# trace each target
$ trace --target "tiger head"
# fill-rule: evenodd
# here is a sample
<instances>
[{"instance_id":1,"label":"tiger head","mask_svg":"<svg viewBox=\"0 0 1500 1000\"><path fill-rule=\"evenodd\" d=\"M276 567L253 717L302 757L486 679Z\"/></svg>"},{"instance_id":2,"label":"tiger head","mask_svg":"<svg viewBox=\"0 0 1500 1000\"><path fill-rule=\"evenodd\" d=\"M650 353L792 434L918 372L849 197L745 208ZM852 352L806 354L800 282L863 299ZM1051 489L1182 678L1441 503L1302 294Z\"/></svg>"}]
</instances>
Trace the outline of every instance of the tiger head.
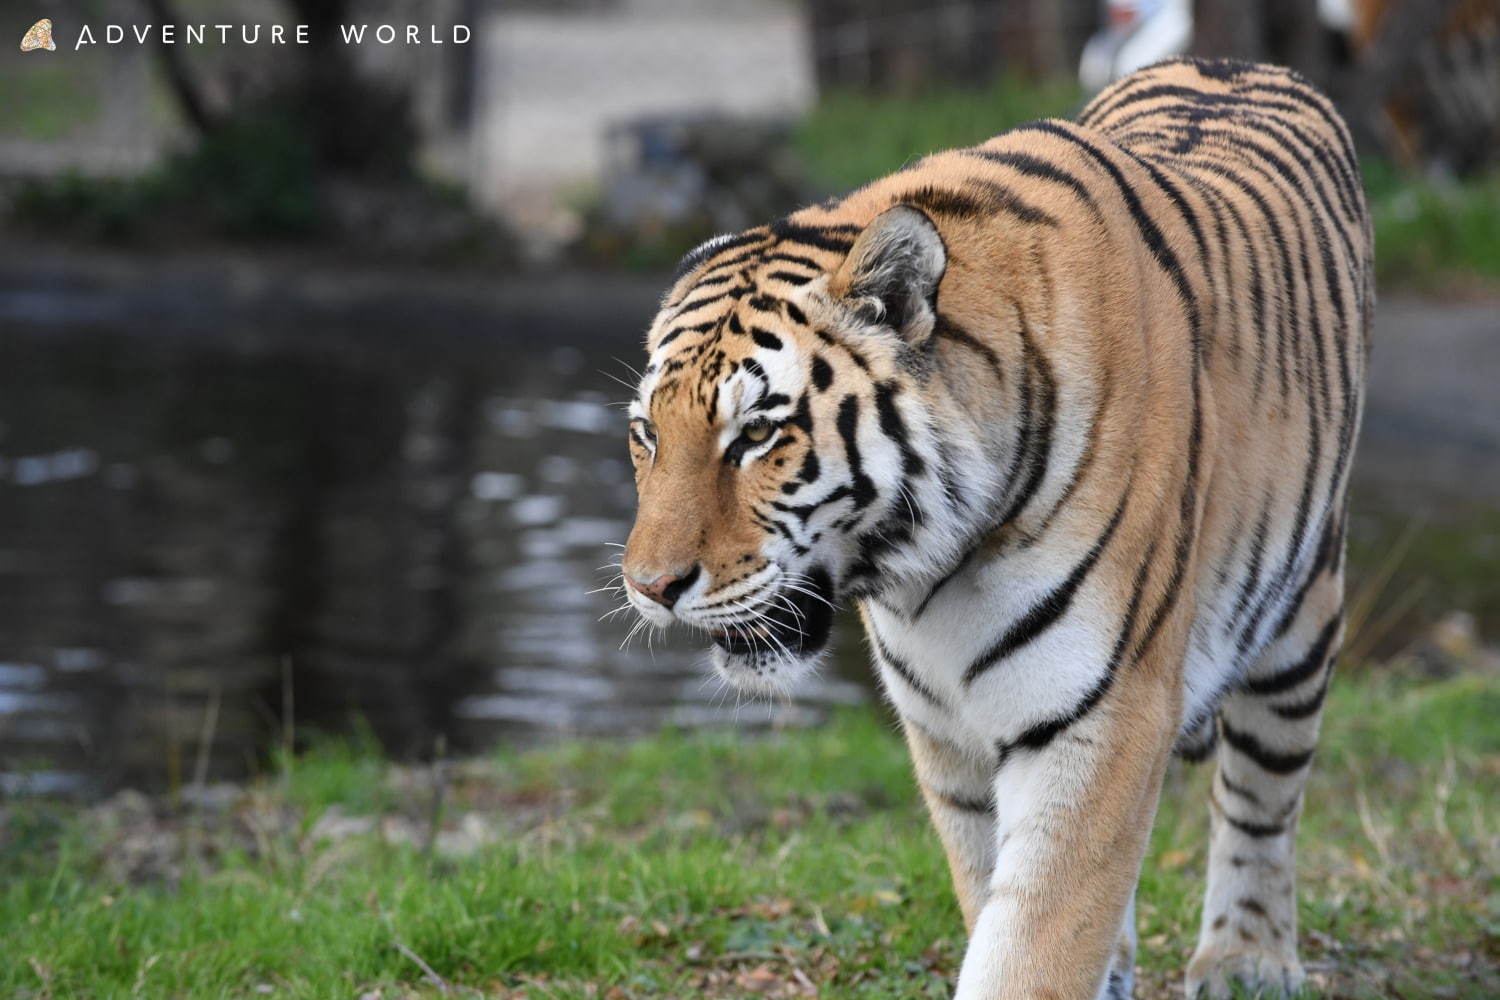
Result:
<instances>
[{"instance_id":1,"label":"tiger head","mask_svg":"<svg viewBox=\"0 0 1500 1000\"><path fill-rule=\"evenodd\" d=\"M648 362L629 410L629 442L640 503L621 564L628 600L651 625L686 624L712 637L714 667L730 684L750 690L783 691L812 668L828 641L837 600L878 593L889 576L930 568L934 540L958 534L943 523L935 423L921 396L932 359L925 347L937 324L936 293L948 261L942 239L930 219L918 209L897 205L864 227L800 225L791 220L710 241L686 256L647 337Z\"/></svg>"}]
</instances>

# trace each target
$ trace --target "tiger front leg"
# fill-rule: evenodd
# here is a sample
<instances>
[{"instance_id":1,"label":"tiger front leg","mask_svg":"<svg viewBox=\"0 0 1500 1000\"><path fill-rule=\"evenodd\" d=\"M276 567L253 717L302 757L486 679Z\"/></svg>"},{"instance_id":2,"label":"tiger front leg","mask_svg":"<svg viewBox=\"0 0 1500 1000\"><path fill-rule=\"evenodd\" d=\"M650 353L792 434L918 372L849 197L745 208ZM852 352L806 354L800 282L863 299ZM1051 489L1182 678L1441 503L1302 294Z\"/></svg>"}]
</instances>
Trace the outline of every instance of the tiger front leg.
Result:
<instances>
[{"instance_id":1,"label":"tiger front leg","mask_svg":"<svg viewBox=\"0 0 1500 1000\"><path fill-rule=\"evenodd\" d=\"M971 932L988 895L988 885L993 871L996 843L995 762L981 754L972 753L926 730L919 722L903 716L903 724L917 779L934 827L945 849L954 885L967 930Z\"/></svg>"},{"instance_id":2,"label":"tiger front leg","mask_svg":"<svg viewBox=\"0 0 1500 1000\"><path fill-rule=\"evenodd\" d=\"M1132 903L1175 727L1176 703L1165 682L1138 674L1120 677L1113 693L1084 717L1056 733L1040 747L1020 744L1010 749L995 777L996 850L994 867L960 973L956 1000L1088 1000L1128 996L1134 947Z\"/></svg>"}]
</instances>

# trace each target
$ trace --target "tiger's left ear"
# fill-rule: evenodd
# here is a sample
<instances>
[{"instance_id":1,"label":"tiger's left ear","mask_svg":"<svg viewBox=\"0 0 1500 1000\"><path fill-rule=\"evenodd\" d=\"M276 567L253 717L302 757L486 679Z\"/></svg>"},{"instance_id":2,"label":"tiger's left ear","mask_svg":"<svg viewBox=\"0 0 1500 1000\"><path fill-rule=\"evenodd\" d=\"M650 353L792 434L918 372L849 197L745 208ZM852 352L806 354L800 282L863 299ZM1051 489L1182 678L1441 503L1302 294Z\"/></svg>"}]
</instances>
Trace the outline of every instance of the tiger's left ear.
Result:
<instances>
[{"instance_id":1,"label":"tiger's left ear","mask_svg":"<svg viewBox=\"0 0 1500 1000\"><path fill-rule=\"evenodd\" d=\"M947 265L946 248L936 227L925 213L907 205L897 205L880 214L861 232L842 265L829 282L829 292L837 299L844 299L873 321L892 327L909 343L915 345L928 339L936 323L936 292Z\"/></svg>"}]
</instances>

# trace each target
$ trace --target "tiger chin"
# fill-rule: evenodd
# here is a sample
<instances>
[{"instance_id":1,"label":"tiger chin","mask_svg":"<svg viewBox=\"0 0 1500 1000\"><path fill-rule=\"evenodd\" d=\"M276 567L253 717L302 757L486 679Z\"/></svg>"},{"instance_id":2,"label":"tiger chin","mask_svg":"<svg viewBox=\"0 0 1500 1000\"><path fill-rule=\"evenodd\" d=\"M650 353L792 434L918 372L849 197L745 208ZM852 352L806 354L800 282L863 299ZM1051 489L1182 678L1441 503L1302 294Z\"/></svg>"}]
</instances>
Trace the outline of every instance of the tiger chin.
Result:
<instances>
[{"instance_id":1,"label":"tiger chin","mask_svg":"<svg viewBox=\"0 0 1500 1000\"><path fill-rule=\"evenodd\" d=\"M791 696L806 677L816 672L831 637L835 604L827 574L818 569L808 575L810 593L786 592L772 602L768 618L750 625L722 625L706 629L713 643L710 652L710 662L717 675L732 687L749 694L776 697Z\"/></svg>"},{"instance_id":2,"label":"tiger chin","mask_svg":"<svg viewBox=\"0 0 1500 1000\"><path fill-rule=\"evenodd\" d=\"M848 195L704 244L684 258L647 333L647 361L628 415L639 507L621 565L631 605L652 625L685 624L706 636L718 674L741 690L790 691L826 649L836 604L858 605L882 688L901 721L920 791L945 851L969 939L955 989L958 1000L1129 997L1135 960L1134 894L1169 757L1215 761L1202 931L1185 971L1188 997L1293 993L1305 978L1297 955L1295 837L1323 703L1343 636L1345 492L1359 424L1374 296L1369 222L1349 132L1324 96L1286 69L1239 62L1175 59L1133 74L1097 96L1074 121L1034 121L971 148L938 153Z\"/></svg>"}]
</instances>

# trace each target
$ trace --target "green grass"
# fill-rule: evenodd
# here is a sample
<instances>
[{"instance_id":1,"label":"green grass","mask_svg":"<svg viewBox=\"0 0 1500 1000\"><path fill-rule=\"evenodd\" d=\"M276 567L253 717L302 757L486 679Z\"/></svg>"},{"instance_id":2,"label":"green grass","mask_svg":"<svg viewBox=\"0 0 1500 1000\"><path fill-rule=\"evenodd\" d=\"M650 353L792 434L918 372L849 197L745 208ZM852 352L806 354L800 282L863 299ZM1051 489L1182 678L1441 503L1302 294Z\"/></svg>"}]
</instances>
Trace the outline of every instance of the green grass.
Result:
<instances>
[{"instance_id":1,"label":"green grass","mask_svg":"<svg viewBox=\"0 0 1500 1000\"><path fill-rule=\"evenodd\" d=\"M0 93L6 96L0 103L0 136L36 141L48 141L61 139L96 122L102 110L99 67L92 63L82 68L74 61L58 61L59 53L38 53L23 57L24 63L0 70Z\"/></svg>"},{"instance_id":2,"label":"green grass","mask_svg":"<svg viewBox=\"0 0 1500 1000\"><path fill-rule=\"evenodd\" d=\"M1440 182L1417 179L1399 174L1386 164L1375 162L1366 165L1366 184L1375 231L1377 278L1382 287L1405 287L1432 293L1465 286L1493 288L1500 284L1500 170L1466 180Z\"/></svg>"},{"instance_id":3,"label":"green grass","mask_svg":"<svg viewBox=\"0 0 1500 1000\"><path fill-rule=\"evenodd\" d=\"M824 96L795 129L795 146L813 184L830 193L845 191L896 170L932 152L974 145L1020 123L1048 117L1070 117L1082 107L1083 93L1071 80L1039 85L1004 79L985 89L939 88L916 96L896 96L837 91Z\"/></svg>"},{"instance_id":4,"label":"green grass","mask_svg":"<svg viewBox=\"0 0 1500 1000\"><path fill-rule=\"evenodd\" d=\"M802 996L815 983L822 998L948 997L964 934L940 852L919 805L901 742L875 713L848 711L814 732L669 734L634 743L588 742L431 768L389 767L361 748L331 744L289 762L222 809L175 815L126 796L87 811L35 802L7 805L0 848L0 931L7 943L0 994L9 997L279 997L480 995L502 997ZM1380 672L1342 678L1334 689L1301 834L1302 958L1328 995L1490 997L1500 992L1500 677L1477 674L1421 683ZM1195 934L1204 853L1206 769L1172 770L1140 893L1141 997L1174 996Z\"/></svg>"}]
</instances>

